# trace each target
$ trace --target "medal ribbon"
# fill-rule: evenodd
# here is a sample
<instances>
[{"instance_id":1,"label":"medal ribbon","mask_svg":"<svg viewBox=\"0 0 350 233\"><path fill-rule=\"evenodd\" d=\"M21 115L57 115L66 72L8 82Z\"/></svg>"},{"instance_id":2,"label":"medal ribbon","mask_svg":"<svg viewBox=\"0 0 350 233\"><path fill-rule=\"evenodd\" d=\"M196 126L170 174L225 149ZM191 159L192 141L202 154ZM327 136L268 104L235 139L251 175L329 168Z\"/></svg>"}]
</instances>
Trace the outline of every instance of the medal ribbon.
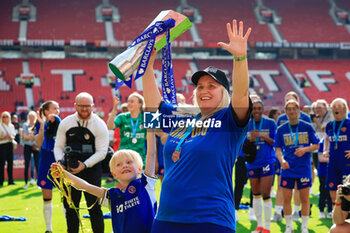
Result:
<instances>
[{"instance_id":1,"label":"medal ribbon","mask_svg":"<svg viewBox=\"0 0 350 233\"><path fill-rule=\"evenodd\" d=\"M260 133L262 128L263 122L263 118L261 115L261 119L259 125L258 132ZM254 119L253 126L253 130L256 130L256 123ZM260 137L256 137L256 142L259 142L260 141Z\"/></svg>"},{"instance_id":2,"label":"medal ribbon","mask_svg":"<svg viewBox=\"0 0 350 233\"><path fill-rule=\"evenodd\" d=\"M289 131L290 129L291 138L293 141L295 146L297 147L298 145L298 132L299 120L296 128L295 137L294 139L294 137L292 129L290 124L288 121Z\"/></svg>"},{"instance_id":3,"label":"medal ribbon","mask_svg":"<svg viewBox=\"0 0 350 233\"><path fill-rule=\"evenodd\" d=\"M140 117L137 118L136 124L135 125L133 119L130 115L130 120L132 128L132 132L133 134L132 138L136 138L136 133L139 121L139 119ZM141 115L140 113L139 116Z\"/></svg>"},{"instance_id":4,"label":"medal ribbon","mask_svg":"<svg viewBox=\"0 0 350 233\"><path fill-rule=\"evenodd\" d=\"M168 26L166 33L166 38L167 44L166 46L162 48L162 89L163 97L165 101L174 105L177 105L176 91L175 84L171 54L171 47L169 42L170 38L170 29Z\"/></svg>"},{"instance_id":5,"label":"medal ribbon","mask_svg":"<svg viewBox=\"0 0 350 233\"><path fill-rule=\"evenodd\" d=\"M337 131L337 133L334 132L336 132L335 127L336 122L334 119L333 124L333 132L335 143L336 146L338 144L338 140L341 128L342 128L344 121L345 123L345 117L341 122Z\"/></svg>"},{"instance_id":6,"label":"medal ribbon","mask_svg":"<svg viewBox=\"0 0 350 233\"><path fill-rule=\"evenodd\" d=\"M131 48L140 43L146 41L148 41L146 46L141 57L140 63L134 80L136 81L139 78L144 74L147 68L151 54L155 45L155 41L157 36L166 32L167 45L162 49L162 81L163 97L165 101L171 103L175 105L177 104L176 97L176 91L171 58L170 37L170 28L175 27L175 20L170 18L164 21L158 21L147 29L132 42L128 48ZM125 80L125 83L131 88L132 77L129 81L129 85ZM118 80L118 85L116 85L116 90L122 85Z\"/></svg>"},{"instance_id":7,"label":"medal ribbon","mask_svg":"<svg viewBox=\"0 0 350 233\"><path fill-rule=\"evenodd\" d=\"M180 151L181 149L182 144L183 144L186 139L191 133L193 129L191 125L186 129L186 131L183 137L179 142L176 147L175 151ZM200 114L199 114L195 117L195 121L196 121L200 118Z\"/></svg>"}]
</instances>

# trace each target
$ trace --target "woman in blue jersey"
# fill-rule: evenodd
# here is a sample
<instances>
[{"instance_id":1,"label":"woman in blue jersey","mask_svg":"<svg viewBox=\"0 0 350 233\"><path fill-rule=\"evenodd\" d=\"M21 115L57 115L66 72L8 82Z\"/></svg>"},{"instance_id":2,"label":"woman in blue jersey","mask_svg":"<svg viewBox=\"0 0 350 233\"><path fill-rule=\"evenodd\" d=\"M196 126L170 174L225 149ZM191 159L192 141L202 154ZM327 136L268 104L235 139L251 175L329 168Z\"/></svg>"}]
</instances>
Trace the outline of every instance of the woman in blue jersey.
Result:
<instances>
[{"instance_id":1,"label":"woman in blue jersey","mask_svg":"<svg viewBox=\"0 0 350 233\"><path fill-rule=\"evenodd\" d=\"M320 182L319 188L319 192L320 192L318 205L319 209L319 219L332 218L332 202L329 191L326 187L327 169L329 158L326 154L323 154L324 142L323 138L320 143L320 147L318 151L318 158L319 162L317 168L317 174L319 178L319 184ZM328 215L325 215L324 209L327 204L328 211Z\"/></svg>"},{"instance_id":2,"label":"woman in blue jersey","mask_svg":"<svg viewBox=\"0 0 350 233\"><path fill-rule=\"evenodd\" d=\"M40 154L38 175L37 184L41 188L44 202L43 207L44 218L46 226L46 233L52 232L52 226L51 222L52 214L52 192L53 184L47 177L50 166L55 160L53 151L57 129L59 124L61 120L58 115L59 113L59 106L57 102L53 101L47 101L41 105L39 112L37 112L37 122L35 126L35 139L36 143L40 148Z\"/></svg>"},{"instance_id":3,"label":"woman in blue jersey","mask_svg":"<svg viewBox=\"0 0 350 233\"><path fill-rule=\"evenodd\" d=\"M348 113L348 106L346 100L341 98L337 98L332 101L331 105L332 111L334 117L334 121L329 122L326 126L326 133L324 145L324 153L326 157L329 157L329 161L327 175L327 179L326 183L327 187L330 191L330 194L333 202L335 201L337 186L342 183L346 176L350 174L350 121L347 117Z\"/></svg>"},{"instance_id":4,"label":"woman in blue jersey","mask_svg":"<svg viewBox=\"0 0 350 233\"><path fill-rule=\"evenodd\" d=\"M272 202L270 196L274 171L274 165L276 158L272 145L273 145L276 128L276 124L273 120L263 116L264 104L259 100L253 102L253 108L252 113L253 117L250 121L247 135L247 139L256 146L257 152L255 160L251 163L246 162L248 178L249 178L253 194L253 207L257 221L257 228L253 233L270 233L270 226L272 210ZM262 214L264 208L265 222L265 226L264 228L262 222L263 220L263 216ZM263 206L262 203L261 197L263 200Z\"/></svg>"},{"instance_id":5,"label":"woman in blue jersey","mask_svg":"<svg viewBox=\"0 0 350 233\"><path fill-rule=\"evenodd\" d=\"M227 27L229 43L217 43L220 47L224 48L234 56L233 83L233 95L229 95L229 83L224 72L214 67L209 67L203 71L196 72L192 77L192 81L196 86L194 93L194 104L199 107L199 114L189 119L198 122L195 128L189 125L182 127L178 125L171 129L167 140L164 146L164 156L165 174L162 186L158 213L152 229L153 233L167 232L174 233L200 232L204 233L219 232L235 232L235 213L232 182L232 173L235 160L245 137L251 108L248 93L248 88L247 41L252 29L248 29L244 36L243 31L243 22L239 22L239 29L237 29L237 23L234 19L232 27L228 22ZM161 97L155 80L153 67L155 56L155 51L150 60L148 67L142 80L145 100L148 108L158 108L163 117L176 111L177 107L161 101ZM216 126L200 127L200 123L214 122ZM167 130L163 124L163 131Z\"/></svg>"},{"instance_id":6,"label":"woman in blue jersey","mask_svg":"<svg viewBox=\"0 0 350 233\"><path fill-rule=\"evenodd\" d=\"M291 204L292 192L295 186L299 191L300 195L302 220L301 231L303 233L308 233L307 224L308 224L310 207L309 198L309 190L312 184L311 165L311 152L319 148L319 142L315 134L315 132L311 124L299 119L300 112L299 103L294 100L289 100L285 105L285 110L289 121L278 127L274 144L277 157L281 164L281 181L280 186L282 187L284 202L283 208L286 221L286 233L290 233L294 230L292 226L292 213ZM283 150L285 154L281 154Z\"/></svg>"},{"instance_id":7,"label":"woman in blue jersey","mask_svg":"<svg viewBox=\"0 0 350 233\"><path fill-rule=\"evenodd\" d=\"M276 195L275 207L275 211L274 215L272 219L272 222L278 222L282 221L282 216L283 196L283 192L280 186L278 185ZM295 188L294 193L294 200L293 198L294 205L293 209L292 220L296 222L299 222L300 199L299 190ZM297 93L293 91L289 91L285 96L284 99L284 103L286 103L290 100L293 100L300 104L300 99ZM277 120L277 127L287 122L288 118L286 113L284 113L279 116ZM280 174L281 168L281 166L278 160L276 162L276 166L275 173L277 176L278 184L280 183L281 178ZM305 113L301 111L300 112L299 119L300 119L306 122L311 123L311 120L309 116Z\"/></svg>"}]
</instances>

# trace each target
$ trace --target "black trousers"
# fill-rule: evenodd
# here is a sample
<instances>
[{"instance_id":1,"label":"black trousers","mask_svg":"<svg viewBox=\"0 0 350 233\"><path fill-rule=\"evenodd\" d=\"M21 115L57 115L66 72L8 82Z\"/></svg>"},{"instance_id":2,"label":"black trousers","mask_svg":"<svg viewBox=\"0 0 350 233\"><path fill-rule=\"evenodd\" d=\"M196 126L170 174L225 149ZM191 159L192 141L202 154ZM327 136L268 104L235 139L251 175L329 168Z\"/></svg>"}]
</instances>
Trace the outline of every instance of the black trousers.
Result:
<instances>
[{"instance_id":1,"label":"black trousers","mask_svg":"<svg viewBox=\"0 0 350 233\"><path fill-rule=\"evenodd\" d=\"M318 204L320 212L324 212L324 209L327 203L328 212L329 214L332 210L332 202L330 194L328 189L326 189L326 176L322 176L320 177L319 178L320 185L319 189L320 193L319 199L319 203Z\"/></svg>"},{"instance_id":2,"label":"black trousers","mask_svg":"<svg viewBox=\"0 0 350 233\"><path fill-rule=\"evenodd\" d=\"M26 145L24 145L24 153L25 167L24 171L25 183L26 185L28 181L28 175L29 165L31 160L31 156L33 153L35 163L35 167L38 174L39 160L39 151L36 151L32 149L32 146Z\"/></svg>"},{"instance_id":3,"label":"black trousers","mask_svg":"<svg viewBox=\"0 0 350 233\"><path fill-rule=\"evenodd\" d=\"M242 198L244 186L247 182L248 178L247 177L247 168L246 166L244 157L238 156L235 165L235 184L234 193L235 209L238 210ZM250 207L252 207L252 193L250 190Z\"/></svg>"},{"instance_id":4,"label":"black trousers","mask_svg":"<svg viewBox=\"0 0 350 233\"><path fill-rule=\"evenodd\" d=\"M10 184L14 182L13 179L13 157L14 159L13 152L13 146L12 142L7 142L9 143L0 144L0 185L3 185L4 179L4 173L5 161L7 162L7 166L8 182Z\"/></svg>"},{"instance_id":5,"label":"black trousers","mask_svg":"<svg viewBox=\"0 0 350 233\"><path fill-rule=\"evenodd\" d=\"M78 190L71 186L71 192L72 200L75 206L75 207L79 208L79 205L82 193L84 193L85 199L88 207L94 205L89 211L92 229L94 233L104 233L104 223L103 214L100 205L96 202L97 198L89 193ZM91 168L86 169L76 175L89 183L101 187L101 177L102 173L101 164L99 163ZM68 233L79 233L79 219L77 213L74 209L70 208L67 202L66 198L64 198L64 206L66 211L66 215L67 229Z\"/></svg>"}]
</instances>

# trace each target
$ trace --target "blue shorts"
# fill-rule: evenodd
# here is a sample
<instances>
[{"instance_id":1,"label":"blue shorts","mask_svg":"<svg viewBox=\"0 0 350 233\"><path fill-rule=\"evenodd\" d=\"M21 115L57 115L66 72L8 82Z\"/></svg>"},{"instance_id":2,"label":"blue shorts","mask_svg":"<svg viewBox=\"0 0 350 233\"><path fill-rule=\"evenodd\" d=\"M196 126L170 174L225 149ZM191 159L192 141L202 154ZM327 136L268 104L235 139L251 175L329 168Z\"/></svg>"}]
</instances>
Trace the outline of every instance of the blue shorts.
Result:
<instances>
[{"instance_id":1,"label":"blue shorts","mask_svg":"<svg viewBox=\"0 0 350 233\"><path fill-rule=\"evenodd\" d=\"M279 176L281 175L281 165L278 159L277 158L275 165L275 174Z\"/></svg>"},{"instance_id":2,"label":"blue shorts","mask_svg":"<svg viewBox=\"0 0 350 233\"><path fill-rule=\"evenodd\" d=\"M151 233L165 233L163 232L170 233L192 233L196 232L207 233L235 233L235 231L229 228L210 223L179 223L162 221L154 220L154 222L152 228Z\"/></svg>"},{"instance_id":3,"label":"blue shorts","mask_svg":"<svg viewBox=\"0 0 350 233\"><path fill-rule=\"evenodd\" d=\"M327 167L327 172L326 187L327 189L332 191L336 191L338 185L343 183L343 181L346 177L346 176L350 174L350 167L348 166L341 166L343 167L338 166L334 163L330 162Z\"/></svg>"},{"instance_id":4,"label":"blue shorts","mask_svg":"<svg viewBox=\"0 0 350 233\"><path fill-rule=\"evenodd\" d=\"M294 189L295 187L295 181L297 184L297 190L309 187L313 186L312 185L312 179L307 177L301 178L295 178L283 177L282 175L281 179L280 186L284 188L290 189Z\"/></svg>"},{"instance_id":5,"label":"blue shorts","mask_svg":"<svg viewBox=\"0 0 350 233\"><path fill-rule=\"evenodd\" d=\"M254 169L248 169L247 167L247 177L250 178L259 178L272 175L274 174L274 162L263 167Z\"/></svg>"},{"instance_id":6,"label":"blue shorts","mask_svg":"<svg viewBox=\"0 0 350 233\"><path fill-rule=\"evenodd\" d=\"M55 186L53 184L47 177L50 167L52 163L56 162L55 159L53 152L45 150L46 149L41 149L40 152L40 156L38 173L37 184L38 186L44 189L51 189ZM50 179L54 180L53 179L52 176L49 174Z\"/></svg>"}]
</instances>

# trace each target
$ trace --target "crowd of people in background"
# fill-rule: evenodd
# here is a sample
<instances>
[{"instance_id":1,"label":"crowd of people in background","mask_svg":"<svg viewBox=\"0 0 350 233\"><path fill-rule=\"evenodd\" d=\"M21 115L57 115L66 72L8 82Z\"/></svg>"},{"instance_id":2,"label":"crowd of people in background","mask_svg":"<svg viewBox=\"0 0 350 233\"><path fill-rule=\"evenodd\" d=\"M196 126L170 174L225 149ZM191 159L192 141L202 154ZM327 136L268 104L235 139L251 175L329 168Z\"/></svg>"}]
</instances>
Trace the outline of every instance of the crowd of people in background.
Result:
<instances>
[{"instance_id":1,"label":"crowd of people in background","mask_svg":"<svg viewBox=\"0 0 350 233\"><path fill-rule=\"evenodd\" d=\"M299 106L299 96L295 92L286 93L284 109L266 107L257 94L251 92L252 108L252 114L248 127L246 140L256 146L256 158L251 162L243 150L239 154L236 161L235 186L235 206L236 220L239 221L238 214L244 185L249 179L251 190L251 215L249 219L257 221L257 228L254 232L267 232L270 228L270 222L281 222L284 216L286 223L286 232L292 232L291 221L298 222L301 215L302 232L306 232L310 209L309 196L316 173L319 180L319 197L319 219L332 218L334 211L342 200L346 201L341 192L342 183L350 182L344 179L350 174L348 158L350 154L350 146L349 139L350 123L347 102L341 98L336 98L330 104L322 99L317 100L310 106ZM48 101L43 104L38 112L30 111L25 122L19 122L17 116L5 111L1 113L0 136L0 187L4 185L4 168L6 162L7 166L8 185L14 185L13 172L13 160L15 145L22 144L25 164L24 175L24 190L37 179L37 183L42 189L44 203L43 210L48 232L52 231L51 217L52 213L52 206L51 201L53 184L45 177L52 163L57 161L52 150L57 144L56 132L48 132L50 123L59 120L59 105L54 101ZM143 96L138 93L134 93L129 96L127 103L120 104L119 99L115 96L113 108L105 125L112 133L109 140L103 139L109 142L114 151L131 149L138 152L142 159L142 164L146 164L146 131L143 127L143 116L145 104ZM162 149L169 134L156 132L155 145L159 148L155 150L155 174L164 175L164 161ZM272 209L271 194L276 191L275 211L272 217ZM186 103L183 95L178 94L178 105L192 106ZM116 187L122 187L118 179L114 179ZM292 195L295 196L293 209L290 204ZM101 187L101 174L97 181L96 185ZM339 232L335 224L330 232ZM84 105L78 104L77 108L90 108ZM273 190L274 182L278 182L277 190ZM34 168L38 176L34 177ZM263 224L263 213L266 219ZM344 212L344 207L338 209ZM61 150L65 149L63 144Z\"/></svg>"},{"instance_id":2,"label":"crowd of people in background","mask_svg":"<svg viewBox=\"0 0 350 233\"><path fill-rule=\"evenodd\" d=\"M53 100L45 101L37 112L29 112L25 123L18 122L18 117L6 111L1 113L0 132L0 189L4 184L4 168L7 163L8 185L14 185L13 172L14 151L18 143L24 144L24 189L28 189L30 163L34 164L37 171L37 184L42 190L44 219L47 233L52 232L52 180L64 177L72 182L71 199L64 198L64 209L68 232L79 232L78 210L83 188L87 206L93 206L89 211L93 232L104 232L104 223L100 204L112 205L111 212L113 229L117 232L228 232L234 233L244 186L249 179L251 190L251 209L258 226L252 233L269 233L271 222L281 222L284 216L286 224L285 233L293 232L292 221L301 221L301 233L307 233L310 211L310 194L315 176L314 172L316 168L319 179L319 218L333 218L335 224L331 229L332 233L349 231L350 225L346 220L350 207L350 186L345 190L349 183L350 167L350 121L348 117L348 105L345 99L336 98L330 104L320 98L310 106L301 107L299 96L294 92L286 93L283 109L267 107L256 93L248 93L249 82L246 52L250 28L243 35L243 22L234 21L227 25L228 44L219 41L218 45L233 55L233 84L231 88L224 72L214 67L209 67L194 74L191 79L195 87L192 104L187 104L183 95L178 95L178 105L170 104L162 99L155 81L153 66L157 52L152 53L148 67L142 80L144 96L135 92L129 96L126 105L116 97L106 123L94 113L94 98L84 91L76 96L74 106L76 112L60 121L59 112L59 103ZM219 128L196 128L175 126L162 132L147 132L144 126L144 109L157 109L163 114L179 114L188 108L187 117L195 122L214 119L222 121ZM116 188L101 188L102 169L101 163L105 160L109 145L114 153L108 162L110 170L109 178L114 180ZM156 173L162 177L162 188L158 210L154 192ZM275 212L272 216L273 205L271 198L274 182L277 182ZM236 162L236 178L233 182L233 167ZM189 111L191 106L197 107L198 112ZM53 176L47 174L50 169L54 171ZM291 201L294 195L294 205L292 209ZM29 184L34 184L32 175Z\"/></svg>"}]
</instances>

